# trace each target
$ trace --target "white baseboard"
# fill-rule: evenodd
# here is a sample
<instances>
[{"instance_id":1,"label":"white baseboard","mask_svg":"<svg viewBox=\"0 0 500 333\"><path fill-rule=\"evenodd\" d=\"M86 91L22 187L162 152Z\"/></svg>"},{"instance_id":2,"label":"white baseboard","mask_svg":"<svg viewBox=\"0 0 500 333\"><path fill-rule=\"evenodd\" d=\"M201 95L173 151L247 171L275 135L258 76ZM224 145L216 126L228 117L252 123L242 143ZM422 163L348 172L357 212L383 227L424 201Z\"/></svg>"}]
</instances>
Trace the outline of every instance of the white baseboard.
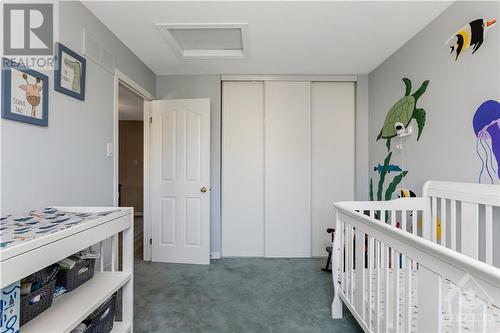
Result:
<instances>
[{"instance_id":1,"label":"white baseboard","mask_svg":"<svg viewBox=\"0 0 500 333\"><path fill-rule=\"evenodd\" d=\"M220 251L215 251L211 252L211 256L210 254L211 259L221 259L221 256Z\"/></svg>"}]
</instances>

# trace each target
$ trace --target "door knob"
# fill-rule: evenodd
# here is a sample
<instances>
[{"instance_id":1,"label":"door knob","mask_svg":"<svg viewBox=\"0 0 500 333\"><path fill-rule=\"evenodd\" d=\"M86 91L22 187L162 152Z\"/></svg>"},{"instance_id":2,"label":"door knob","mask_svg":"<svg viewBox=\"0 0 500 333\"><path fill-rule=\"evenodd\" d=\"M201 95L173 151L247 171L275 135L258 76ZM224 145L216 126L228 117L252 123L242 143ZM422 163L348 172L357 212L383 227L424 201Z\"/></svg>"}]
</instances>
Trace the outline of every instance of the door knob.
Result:
<instances>
[{"instance_id":1,"label":"door knob","mask_svg":"<svg viewBox=\"0 0 500 333\"><path fill-rule=\"evenodd\" d=\"M206 193L207 192L207 188L205 187L203 187L199 190L203 193Z\"/></svg>"}]
</instances>

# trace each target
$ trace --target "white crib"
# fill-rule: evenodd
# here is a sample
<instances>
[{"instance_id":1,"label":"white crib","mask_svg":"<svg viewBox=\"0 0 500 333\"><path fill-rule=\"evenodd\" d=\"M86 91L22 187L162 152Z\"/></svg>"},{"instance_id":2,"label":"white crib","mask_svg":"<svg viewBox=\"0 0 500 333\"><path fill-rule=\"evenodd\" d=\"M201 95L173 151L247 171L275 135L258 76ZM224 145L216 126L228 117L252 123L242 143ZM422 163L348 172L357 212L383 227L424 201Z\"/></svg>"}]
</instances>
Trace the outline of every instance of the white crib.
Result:
<instances>
[{"instance_id":1,"label":"white crib","mask_svg":"<svg viewBox=\"0 0 500 333\"><path fill-rule=\"evenodd\" d=\"M335 203L336 215L336 231L333 245L332 272L335 293L332 305L332 318L342 318L342 302L350 310L365 332L500 332L500 191L500 186L430 181L424 185L423 198L409 198L376 202L345 202Z\"/></svg>"}]
</instances>

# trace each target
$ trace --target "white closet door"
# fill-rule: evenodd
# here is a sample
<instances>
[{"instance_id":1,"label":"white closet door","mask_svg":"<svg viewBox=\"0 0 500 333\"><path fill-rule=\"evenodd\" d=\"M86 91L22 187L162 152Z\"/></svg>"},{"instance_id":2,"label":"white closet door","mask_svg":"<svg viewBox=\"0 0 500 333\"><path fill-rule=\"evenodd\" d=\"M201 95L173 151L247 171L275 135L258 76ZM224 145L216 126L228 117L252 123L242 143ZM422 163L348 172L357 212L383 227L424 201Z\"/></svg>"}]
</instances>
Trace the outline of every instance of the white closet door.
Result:
<instances>
[{"instance_id":1,"label":"white closet door","mask_svg":"<svg viewBox=\"0 0 500 333\"><path fill-rule=\"evenodd\" d=\"M310 82L290 82L268 81L265 85L265 209L265 257L309 257L311 253L311 139L310 130Z\"/></svg>"},{"instance_id":2,"label":"white closet door","mask_svg":"<svg viewBox=\"0 0 500 333\"><path fill-rule=\"evenodd\" d=\"M263 206L264 202L263 177L263 128L264 86L263 82L223 82L223 122L222 203L222 256L264 256Z\"/></svg>"},{"instance_id":3,"label":"white closet door","mask_svg":"<svg viewBox=\"0 0 500 333\"><path fill-rule=\"evenodd\" d=\"M334 219L332 202L354 200L355 142L355 86L353 82L313 82L311 92L312 115L311 119L312 137L312 250L312 256L322 256L326 255L325 247L331 245L330 235L326 233L326 229L333 227Z\"/></svg>"}]
</instances>

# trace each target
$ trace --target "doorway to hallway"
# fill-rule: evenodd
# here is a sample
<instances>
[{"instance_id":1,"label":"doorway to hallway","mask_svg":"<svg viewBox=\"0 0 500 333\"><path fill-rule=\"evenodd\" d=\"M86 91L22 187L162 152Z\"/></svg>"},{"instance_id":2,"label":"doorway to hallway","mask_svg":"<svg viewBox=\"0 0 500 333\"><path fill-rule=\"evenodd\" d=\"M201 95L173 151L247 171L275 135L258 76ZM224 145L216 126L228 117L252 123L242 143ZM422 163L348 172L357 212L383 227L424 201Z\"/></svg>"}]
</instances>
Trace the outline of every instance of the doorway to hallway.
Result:
<instances>
[{"instance_id":1,"label":"doorway to hallway","mask_svg":"<svg viewBox=\"0 0 500 333\"><path fill-rule=\"evenodd\" d=\"M118 206L123 207L134 207L134 255L136 259L142 260L143 256L143 239L144 235L143 228L144 204L144 105L144 98L123 84L119 82L118 93Z\"/></svg>"}]
</instances>

